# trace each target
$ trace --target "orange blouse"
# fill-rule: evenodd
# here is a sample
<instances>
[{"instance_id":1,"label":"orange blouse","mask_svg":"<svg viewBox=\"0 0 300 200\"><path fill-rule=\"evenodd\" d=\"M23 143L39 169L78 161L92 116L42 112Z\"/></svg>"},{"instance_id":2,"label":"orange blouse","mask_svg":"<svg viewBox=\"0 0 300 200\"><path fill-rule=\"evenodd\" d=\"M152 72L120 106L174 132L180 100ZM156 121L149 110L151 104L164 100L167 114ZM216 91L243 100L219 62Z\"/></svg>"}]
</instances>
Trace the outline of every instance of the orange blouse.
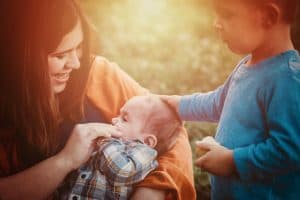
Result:
<instances>
[{"instance_id":1,"label":"orange blouse","mask_svg":"<svg viewBox=\"0 0 300 200\"><path fill-rule=\"evenodd\" d=\"M148 91L142 87L123 71L116 64L112 63L101 57L96 57L91 69L88 84L87 82L86 94L89 99L101 112L106 120L109 121L119 113L119 110L127 100L134 96L146 94ZM175 145L171 150L158 158L159 166L156 170L151 173L140 183L135 187L147 187L155 189L159 189L169 191L175 199L182 200L192 200L196 199L193 177L192 158L191 150L186 132L184 130L179 136ZM12 139L3 137L7 134L2 131L0 133L0 177L11 175L21 169L17 159L15 145Z\"/></svg>"}]
</instances>

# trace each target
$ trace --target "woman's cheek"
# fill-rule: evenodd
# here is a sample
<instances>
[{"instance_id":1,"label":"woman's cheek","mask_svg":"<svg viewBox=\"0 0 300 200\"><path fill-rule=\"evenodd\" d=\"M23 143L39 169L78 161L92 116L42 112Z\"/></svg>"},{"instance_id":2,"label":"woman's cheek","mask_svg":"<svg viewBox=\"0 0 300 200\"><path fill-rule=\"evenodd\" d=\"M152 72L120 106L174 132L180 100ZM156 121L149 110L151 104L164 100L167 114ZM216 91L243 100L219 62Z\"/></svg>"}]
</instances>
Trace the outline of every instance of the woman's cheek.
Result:
<instances>
[{"instance_id":1,"label":"woman's cheek","mask_svg":"<svg viewBox=\"0 0 300 200\"><path fill-rule=\"evenodd\" d=\"M62 60L60 60L56 58L50 58L52 59L48 59L48 63L50 74L52 74L59 73L61 69L62 70L64 67L64 61Z\"/></svg>"}]
</instances>

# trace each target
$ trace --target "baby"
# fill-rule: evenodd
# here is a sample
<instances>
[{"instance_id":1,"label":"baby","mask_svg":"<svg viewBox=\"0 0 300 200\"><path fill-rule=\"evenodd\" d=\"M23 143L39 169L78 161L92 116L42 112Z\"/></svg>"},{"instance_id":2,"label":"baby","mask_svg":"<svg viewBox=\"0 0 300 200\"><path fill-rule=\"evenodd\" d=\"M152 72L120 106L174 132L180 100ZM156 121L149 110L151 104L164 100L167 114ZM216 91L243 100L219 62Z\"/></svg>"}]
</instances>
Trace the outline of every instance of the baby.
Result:
<instances>
[{"instance_id":1,"label":"baby","mask_svg":"<svg viewBox=\"0 0 300 200\"><path fill-rule=\"evenodd\" d=\"M84 166L80 167L77 172L69 181L73 185L66 198L73 200L80 199L128 199L132 191L132 185L141 181L153 170L159 165L156 159L157 155L161 155L168 150L175 144L178 133L182 127L182 123L174 113L172 109L160 99L155 96L138 96L131 99L121 108L120 115L112 120L113 124L122 134L122 138L117 139L113 138L106 138L98 141L98 150Z\"/></svg>"}]
</instances>

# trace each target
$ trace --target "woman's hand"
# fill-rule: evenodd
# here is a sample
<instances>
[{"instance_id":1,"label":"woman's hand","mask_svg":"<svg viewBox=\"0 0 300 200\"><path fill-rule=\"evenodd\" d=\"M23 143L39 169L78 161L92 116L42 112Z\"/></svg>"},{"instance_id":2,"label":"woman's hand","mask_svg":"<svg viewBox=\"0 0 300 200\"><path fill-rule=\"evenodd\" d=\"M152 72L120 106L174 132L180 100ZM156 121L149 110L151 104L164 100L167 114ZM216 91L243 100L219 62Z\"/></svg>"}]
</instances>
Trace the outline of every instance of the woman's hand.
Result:
<instances>
[{"instance_id":1,"label":"woman's hand","mask_svg":"<svg viewBox=\"0 0 300 200\"><path fill-rule=\"evenodd\" d=\"M56 155L44 160L30 168L11 176L3 178L0 178L0 199L45 199L55 191L69 172L75 169L88 160L94 148L96 139L100 137L120 136L113 126L107 124L95 123L89 123L87 124L80 124L76 125L71 134L71 135L62 151Z\"/></svg>"},{"instance_id":2,"label":"woman's hand","mask_svg":"<svg viewBox=\"0 0 300 200\"><path fill-rule=\"evenodd\" d=\"M109 137L113 136L118 137L121 135L114 126L108 124L100 123L88 123L86 124L77 124L72 131L71 135L62 151L57 155L63 158L68 166L73 169L77 169L77 168L88 160L95 147L96 143L96 139L100 137Z\"/></svg>"},{"instance_id":3,"label":"woman's hand","mask_svg":"<svg viewBox=\"0 0 300 200\"><path fill-rule=\"evenodd\" d=\"M130 199L131 200L141 200L139 199L148 200L165 200L166 194L167 193L163 190L159 190L150 188L143 187L139 187L137 188L136 188L133 194Z\"/></svg>"}]
</instances>

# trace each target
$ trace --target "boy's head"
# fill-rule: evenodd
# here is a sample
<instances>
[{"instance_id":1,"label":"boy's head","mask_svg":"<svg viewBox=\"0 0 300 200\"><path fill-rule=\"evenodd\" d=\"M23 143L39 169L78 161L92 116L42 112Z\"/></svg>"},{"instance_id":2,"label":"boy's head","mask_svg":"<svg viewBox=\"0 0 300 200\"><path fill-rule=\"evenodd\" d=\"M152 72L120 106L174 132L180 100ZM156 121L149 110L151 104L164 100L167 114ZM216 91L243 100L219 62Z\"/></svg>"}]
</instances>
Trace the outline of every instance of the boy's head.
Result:
<instances>
[{"instance_id":1,"label":"boy's head","mask_svg":"<svg viewBox=\"0 0 300 200\"><path fill-rule=\"evenodd\" d=\"M125 104L120 110L120 115L112 120L113 124L122 134L122 138L133 139L138 139L145 142L148 145L156 149L158 152L160 154L172 147L176 140L177 135L182 126L181 122L178 118L175 112L164 102L159 98L153 95L146 96L140 96L134 97L129 100Z\"/></svg>"},{"instance_id":2,"label":"boy's head","mask_svg":"<svg viewBox=\"0 0 300 200\"><path fill-rule=\"evenodd\" d=\"M276 7L280 13L280 20L281 20L286 23L291 24L292 24L296 17L297 9L299 2L299 0L243 0L255 5L259 8L262 8L271 9L267 7L271 5L272 5ZM271 11L270 10L266 10L263 12L267 13Z\"/></svg>"},{"instance_id":3,"label":"boy's head","mask_svg":"<svg viewBox=\"0 0 300 200\"><path fill-rule=\"evenodd\" d=\"M268 39L272 37L273 34L278 34L278 30L282 31L289 29L296 15L298 0L221 0L213 0L213 4L216 14L215 26L221 37L233 52L240 54L246 54L251 53L265 44Z\"/></svg>"}]
</instances>

